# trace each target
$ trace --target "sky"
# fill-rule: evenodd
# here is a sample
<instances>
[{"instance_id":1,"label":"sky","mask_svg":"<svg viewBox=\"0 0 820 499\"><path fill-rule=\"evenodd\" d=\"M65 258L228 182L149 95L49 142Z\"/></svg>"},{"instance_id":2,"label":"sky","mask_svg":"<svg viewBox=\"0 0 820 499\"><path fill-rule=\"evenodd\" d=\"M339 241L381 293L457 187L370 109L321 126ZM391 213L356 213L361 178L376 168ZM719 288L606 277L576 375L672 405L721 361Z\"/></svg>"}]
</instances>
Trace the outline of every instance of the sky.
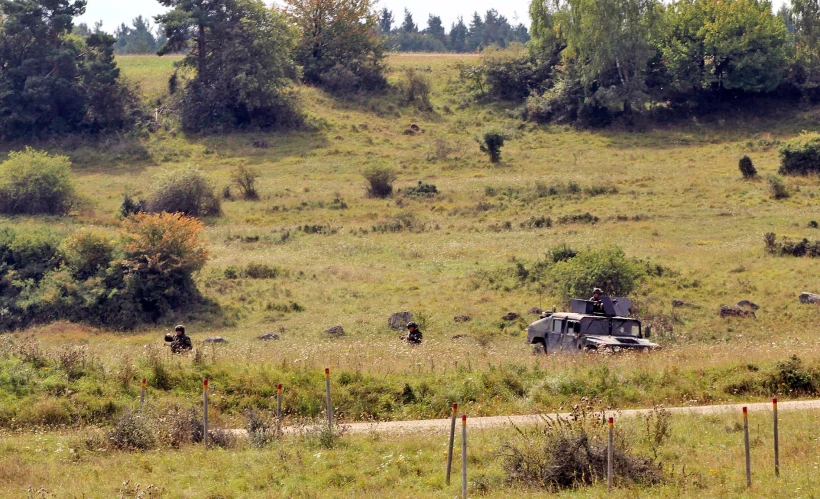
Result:
<instances>
[{"instance_id":1,"label":"sky","mask_svg":"<svg viewBox=\"0 0 820 499\"><path fill-rule=\"evenodd\" d=\"M528 8L530 0L455 0L445 1L423 0L381 0L378 4L379 9L385 7L393 12L397 24L402 21L405 6L412 12L415 23L422 28L426 27L426 22L430 13L440 16L447 29L459 16L463 16L468 24L473 11L477 11L483 15L488 9L495 8L500 14L505 16L514 24L521 22L529 27ZM112 32L122 23L130 24L131 20L140 15L151 17L163 13L165 9L155 0L87 0L86 14L77 20L91 25L102 19L104 31Z\"/></svg>"}]
</instances>

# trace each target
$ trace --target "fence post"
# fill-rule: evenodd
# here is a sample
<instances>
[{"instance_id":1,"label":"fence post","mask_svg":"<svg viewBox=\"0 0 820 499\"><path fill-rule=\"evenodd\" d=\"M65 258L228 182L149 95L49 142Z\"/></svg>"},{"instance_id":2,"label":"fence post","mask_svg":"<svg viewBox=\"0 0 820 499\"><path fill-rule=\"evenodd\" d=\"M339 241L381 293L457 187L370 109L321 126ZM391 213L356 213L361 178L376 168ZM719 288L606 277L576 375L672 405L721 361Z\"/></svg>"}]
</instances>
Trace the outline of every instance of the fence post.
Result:
<instances>
[{"instance_id":1,"label":"fence post","mask_svg":"<svg viewBox=\"0 0 820 499\"><path fill-rule=\"evenodd\" d=\"M746 474L747 488L751 487L751 468L750 449L750 445L748 425L748 411L747 407L743 407L743 422L744 440L745 452Z\"/></svg>"},{"instance_id":2,"label":"fence post","mask_svg":"<svg viewBox=\"0 0 820 499\"><path fill-rule=\"evenodd\" d=\"M446 479L446 485L450 485L452 462L454 446L454 438L456 418L456 413L458 406L457 402L452 404L451 419L451 423L449 439L448 452L447 456Z\"/></svg>"},{"instance_id":3,"label":"fence post","mask_svg":"<svg viewBox=\"0 0 820 499\"><path fill-rule=\"evenodd\" d=\"M204 384L203 395L203 440L206 450L208 446L208 409L209 387L209 383L208 379L204 379L203 386Z\"/></svg>"},{"instance_id":4,"label":"fence post","mask_svg":"<svg viewBox=\"0 0 820 499\"><path fill-rule=\"evenodd\" d=\"M142 412L144 409L145 398L146 392L146 388L147 382L146 378L143 378L141 382L140 404L140 411Z\"/></svg>"},{"instance_id":5,"label":"fence post","mask_svg":"<svg viewBox=\"0 0 820 499\"><path fill-rule=\"evenodd\" d=\"M776 478L780 476L779 449L779 440L778 421L778 417L777 398L773 398L773 416L774 438L774 450L775 468L775 472Z\"/></svg>"},{"instance_id":6,"label":"fence post","mask_svg":"<svg viewBox=\"0 0 820 499\"><path fill-rule=\"evenodd\" d=\"M462 499L467 499L467 416L465 413L462 417Z\"/></svg>"},{"instance_id":7,"label":"fence post","mask_svg":"<svg viewBox=\"0 0 820 499\"><path fill-rule=\"evenodd\" d=\"M328 426L329 430L332 436L333 426L333 411L331 395L331 391L329 373L329 368L325 368L326 392L327 404Z\"/></svg>"},{"instance_id":8,"label":"fence post","mask_svg":"<svg viewBox=\"0 0 820 499\"><path fill-rule=\"evenodd\" d=\"M277 390L277 421L276 434L277 438L281 438L282 408L282 401L283 385L278 383Z\"/></svg>"},{"instance_id":9,"label":"fence post","mask_svg":"<svg viewBox=\"0 0 820 499\"><path fill-rule=\"evenodd\" d=\"M610 417L608 420L608 437L607 460L607 488L608 492L611 492L613 480L613 463L614 431L614 418Z\"/></svg>"}]
</instances>

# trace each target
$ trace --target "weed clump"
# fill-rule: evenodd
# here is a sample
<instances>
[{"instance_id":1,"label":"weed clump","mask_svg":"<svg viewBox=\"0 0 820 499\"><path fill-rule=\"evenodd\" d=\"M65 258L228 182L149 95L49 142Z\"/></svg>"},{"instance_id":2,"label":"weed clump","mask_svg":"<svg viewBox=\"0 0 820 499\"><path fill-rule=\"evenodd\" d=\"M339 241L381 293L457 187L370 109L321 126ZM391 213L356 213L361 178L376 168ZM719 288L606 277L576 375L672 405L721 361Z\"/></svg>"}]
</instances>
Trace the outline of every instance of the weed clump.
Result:
<instances>
[{"instance_id":1,"label":"weed clump","mask_svg":"<svg viewBox=\"0 0 820 499\"><path fill-rule=\"evenodd\" d=\"M384 167L374 166L364 171L363 175L368 183L366 187L367 191L369 197L380 198L385 198L389 196L393 193L393 184L397 177L396 171L388 167Z\"/></svg>"},{"instance_id":2,"label":"weed clump","mask_svg":"<svg viewBox=\"0 0 820 499\"><path fill-rule=\"evenodd\" d=\"M820 241L811 241L805 237L801 240L796 240L783 237L778 240L775 233L767 233L764 237L765 249L768 253L779 256L810 257L820 257Z\"/></svg>"},{"instance_id":3,"label":"weed clump","mask_svg":"<svg viewBox=\"0 0 820 499\"><path fill-rule=\"evenodd\" d=\"M137 451L143 451L153 449L156 445L155 430L149 418L145 415L136 411L130 411L123 414L116 422L114 427L108 434L108 438L111 445L115 448L120 450Z\"/></svg>"},{"instance_id":4,"label":"weed clump","mask_svg":"<svg viewBox=\"0 0 820 499\"><path fill-rule=\"evenodd\" d=\"M419 181L417 185L415 186L404 189L403 195L407 197L432 197L439 193L438 192L436 185Z\"/></svg>"},{"instance_id":5,"label":"weed clump","mask_svg":"<svg viewBox=\"0 0 820 499\"><path fill-rule=\"evenodd\" d=\"M123 199L119 209L119 217L124 218L135 214L147 212L148 208L148 202L143 199L136 199L129 193L127 192L123 194Z\"/></svg>"},{"instance_id":6,"label":"weed clump","mask_svg":"<svg viewBox=\"0 0 820 499\"><path fill-rule=\"evenodd\" d=\"M781 394L793 396L811 396L817 394L817 388L820 374L813 369L808 368L804 366L801 359L794 354L792 357L784 361L777 362L772 372L769 373L763 383L764 387L772 394Z\"/></svg>"},{"instance_id":7,"label":"weed clump","mask_svg":"<svg viewBox=\"0 0 820 499\"><path fill-rule=\"evenodd\" d=\"M256 189L256 181L261 175L258 169L241 164L231 172L231 179L233 183L237 185L240 190L241 196L246 200L255 200L259 199L259 195Z\"/></svg>"},{"instance_id":8,"label":"weed clump","mask_svg":"<svg viewBox=\"0 0 820 499\"><path fill-rule=\"evenodd\" d=\"M790 197L789 191L782 178L778 176L772 176L768 178L769 186L769 192L771 197L776 200L785 199Z\"/></svg>"},{"instance_id":9,"label":"weed clump","mask_svg":"<svg viewBox=\"0 0 820 499\"><path fill-rule=\"evenodd\" d=\"M744 179L749 179L757 177L757 171L753 164L752 159L745 155L739 160L739 169Z\"/></svg>"},{"instance_id":10,"label":"weed clump","mask_svg":"<svg viewBox=\"0 0 820 499\"><path fill-rule=\"evenodd\" d=\"M66 156L54 156L27 147L25 151L11 152L7 160L0 164L0 213L11 215L28 214L65 215L71 210L76 200L71 174L71 164Z\"/></svg>"},{"instance_id":11,"label":"weed clump","mask_svg":"<svg viewBox=\"0 0 820 499\"><path fill-rule=\"evenodd\" d=\"M186 168L169 172L159 177L156 182L148 204L149 211L155 213L165 212L170 213L182 213L189 216L213 216L221 214L221 208L219 198L215 195L212 183L202 172L193 168Z\"/></svg>"},{"instance_id":12,"label":"weed clump","mask_svg":"<svg viewBox=\"0 0 820 499\"><path fill-rule=\"evenodd\" d=\"M543 417L542 423L528 428L515 427L519 435L502 447L503 466L508 483L551 490L581 487L605 480L607 475L607 447L604 412L590 412L586 409L576 406L569 418ZM629 484L650 485L659 484L662 480L660 467L651 460L632 455L626 434L616 429L614 457L614 468L618 482Z\"/></svg>"},{"instance_id":13,"label":"weed clump","mask_svg":"<svg viewBox=\"0 0 820 499\"><path fill-rule=\"evenodd\" d=\"M399 90L405 101L409 104L415 104L420 110L424 111L431 110L432 106L430 102L431 86L430 79L422 73L412 68L409 68L404 71L404 79L399 85Z\"/></svg>"}]
</instances>

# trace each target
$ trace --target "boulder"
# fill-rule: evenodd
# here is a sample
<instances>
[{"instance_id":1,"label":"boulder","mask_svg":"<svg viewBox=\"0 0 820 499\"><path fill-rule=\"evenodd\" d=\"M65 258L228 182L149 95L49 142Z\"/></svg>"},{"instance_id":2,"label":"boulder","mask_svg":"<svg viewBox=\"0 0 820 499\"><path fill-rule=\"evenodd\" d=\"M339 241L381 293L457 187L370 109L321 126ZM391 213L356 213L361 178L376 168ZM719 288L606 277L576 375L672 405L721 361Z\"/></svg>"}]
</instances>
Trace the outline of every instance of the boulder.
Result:
<instances>
[{"instance_id":1,"label":"boulder","mask_svg":"<svg viewBox=\"0 0 820 499\"><path fill-rule=\"evenodd\" d=\"M205 343L227 343L227 339L226 341L223 337L209 337L205 339Z\"/></svg>"},{"instance_id":2,"label":"boulder","mask_svg":"<svg viewBox=\"0 0 820 499\"><path fill-rule=\"evenodd\" d=\"M407 323L413 321L413 314L408 311L393 313L388 319L388 326L393 329L400 330L406 329Z\"/></svg>"},{"instance_id":3,"label":"boulder","mask_svg":"<svg viewBox=\"0 0 820 499\"><path fill-rule=\"evenodd\" d=\"M537 307L532 307L528 312L528 314L540 316L543 312L541 308Z\"/></svg>"},{"instance_id":4,"label":"boulder","mask_svg":"<svg viewBox=\"0 0 820 499\"><path fill-rule=\"evenodd\" d=\"M335 336L341 336L345 334L345 332L342 326L334 326L324 331L326 332L325 333Z\"/></svg>"},{"instance_id":5,"label":"boulder","mask_svg":"<svg viewBox=\"0 0 820 499\"><path fill-rule=\"evenodd\" d=\"M508 313L502 317L502 320L507 321L512 321L517 319L521 316L520 315L514 312L510 312Z\"/></svg>"},{"instance_id":6,"label":"boulder","mask_svg":"<svg viewBox=\"0 0 820 499\"><path fill-rule=\"evenodd\" d=\"M454 322L459 323L467 322L471 320L471 317L467 315L460 315L454 317Z\"/></svg>"},{"instance_id":7,"label":"boulder","mask_svg":"<svg viewBox=\"0 0 820 499\"><path fill-rule=\"evenodd\" d=\"M411 125L410 123L409 129L413 131L414 132L418 132L422 130L420 128L417 124L413 123Z\"/></svg>"},{"instance_id":8,"label":"boulder","mask_svg":"<svg viewBox=\"0 0 820 499\"><path fill-rule=\"evenodd\" d=\"M753 310L758 310L760 307L756 304L755 303L748 300L742 300L737 303L738 308L739 307L745 307L750 308Z\"/></svg>"},{"instance_id":9,"label":"boulder","mask_svg":"<svg viewBox=\"0 0 820 499\"><path fill-rule=\"evenodd\" d=\"M258 337L257 339L265 341L276 341L280 339L280 336L277 334L272 332L268 332Z\"/></svg>"},{"instance_id":10,"label":"boulder","mask_svg":"<svg viewBox=\"0 0 820 499\"><path fill-rule=\"evenodd\" d=\"M743 318L747 317L756 318L754 311L750 310L745 310L740 308L736 306L726 306L724 305L720 307L720 317L738 317Z\"/></svg>"},{"instance_id":11,"label":"boulder","mask_svg":"<svg viewBox=\"0 0 820 499\"><path fill-rule=\"evenodd\" d=\"M806 292L802 292L799 297L799 302L803 304L816 304L820 303L820 295L812 293Z\"/></svg>"}]
</instances>

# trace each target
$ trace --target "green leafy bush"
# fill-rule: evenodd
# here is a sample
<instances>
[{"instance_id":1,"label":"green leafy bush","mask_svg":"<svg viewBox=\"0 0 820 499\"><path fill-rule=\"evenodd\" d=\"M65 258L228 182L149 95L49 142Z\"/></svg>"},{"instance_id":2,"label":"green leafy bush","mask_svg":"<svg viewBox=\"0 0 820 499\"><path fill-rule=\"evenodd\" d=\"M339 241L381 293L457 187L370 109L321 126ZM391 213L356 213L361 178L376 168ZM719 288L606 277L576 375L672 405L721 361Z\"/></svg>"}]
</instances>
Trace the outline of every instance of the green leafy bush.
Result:
<instances>
[{"instance_id":1,"label":"green leafy bush","mask_svg":"<svg viewBox=\"0 0 820 499\"><path fill-rule=\"evenodd\" d=\"M800 136L785 143L780 149L781 165L778 172L783 175L790 174L804 175L812 173L820 172L820 134L814 133L809 133L800 135Z\"/></svg>"},{"instance_id":2,"label":"green leafy bush","mask_svg":"<svg viewBox=\"0 0 820 499\"><path fill-rule=\"evenodd\" d=\"M506 137L502 132L492 130L485 133L482 139L478 140L480 148L480 150L488 155L492 163L497 163L501 161L501 149L504 145Z\"/></svg>"},{"instance_id":3,"label":"green leafy bush","mask_svg":"<svg viewBox=\"0 0 820 499\"><path fill-rule=\"evenodd\" d=\"M632 292L640 279L644 277L644 270L637 260L628 258L620 248L614 246L597 249L589 249L581 251L575 256L555 263L549 270L550 277L555 284L557 291L566 299L589 296L595 287L603 288L608 293L614 296L625 296ZM562 251L560 257L569 256Z\"/></svg>"},{"instance_id":4,"label":"green leafy bush","mask_svg":"<svg viewBox=\"0 0 820 499\"><path fill-rule=\"evenodd\" d=\"M54 156L27 147L25 151L11 152L7 160L0 164L0 212L11 215L20 214L34 214L65 215L70 211L75 201L74 186L70 175L72 166L66 156Z\"/></svg>"},{"instance_id":5,"label":"green leafy bush","mask_svg":"<svg viewBox=\"0 0 820 499\"><path fill-rule=\"evenodd\" d=\"M756 177L757 173L756 169L753 164L752 159L745 155L739 160L739 169L743 177L747 179Z\"/></svg>"},{"instance_id":6,"label":"green leafy bush","mask_svg":"<svg viewBox=\"0 0 820 499\"><path fill-rule=\"evenodd\" d=\"M158 177L148 204L149 211L155 213L165 212L170 213L181 213L191 216L200 216L219 215L221 211L220 200L216 195L212 183L202 172L193 168L185 168L165 173Z\"/></svg>"},{"instance_id":7,"label":"green leafy bush","mask_svg":"<svg viewBox=\"0 0 820 499\"><path fill-rule=\"evenodd\" d=\"M415 104L420 110L431 110L432 106L430 102L431 86L430 79L422 73L412 68L407 68L404 73L404 79L399 85L399 89L404 99L408 103Z\"/></svg>"},{"instance_id":8,"label":"green leafy bush","mask_svg":"<svg viewBox=\"0 0 820 499\"><path fill-rule=\"evenodd\" d=\"M231 171L231 180L239 187L242 197L247 200L255 200L259 199L259 195L256 189L256 181L261 175L258 169L242 164ZM230 197L229 192L229 187L226 187L226 191L229 196L222 196L228 198Z\"/></svg>"},{"instance_id":9,"label":"green leafy bush","mask_svg":"<svg viewBox=\"0 0 820 499\"><path fill-rule=\"evenodd\" d=\"M769 188L769 192L772 198L777 200L781 199L785 199L790 197L789 191L782 178L778 176L770 176L768 180Z\"/></svg>"},{"instance_id":10,"label":"green leafy bush","mask_svg":"<svg viewBox=\"0 0 820 499\"><path fill-rule=\"evenodd\" d=\"M438 192L436 185L419 181L417 185L404 189L403 195L409 197L430 197L435 196Z\"/></svg>"},{"instance_id":11,"label":"green leafy bush","mask_svg":"<svg viewBox=\"0 0 820 499\"><path fill-rule=\"evenodd\" d=\"M367 192L370 197L381 198L385 198L391 195L393 191L393 184L397 177L396 171L388 167L384 167L374 166L364 171L363 175L367 181Z\"/></svg>"}]
</instances>

